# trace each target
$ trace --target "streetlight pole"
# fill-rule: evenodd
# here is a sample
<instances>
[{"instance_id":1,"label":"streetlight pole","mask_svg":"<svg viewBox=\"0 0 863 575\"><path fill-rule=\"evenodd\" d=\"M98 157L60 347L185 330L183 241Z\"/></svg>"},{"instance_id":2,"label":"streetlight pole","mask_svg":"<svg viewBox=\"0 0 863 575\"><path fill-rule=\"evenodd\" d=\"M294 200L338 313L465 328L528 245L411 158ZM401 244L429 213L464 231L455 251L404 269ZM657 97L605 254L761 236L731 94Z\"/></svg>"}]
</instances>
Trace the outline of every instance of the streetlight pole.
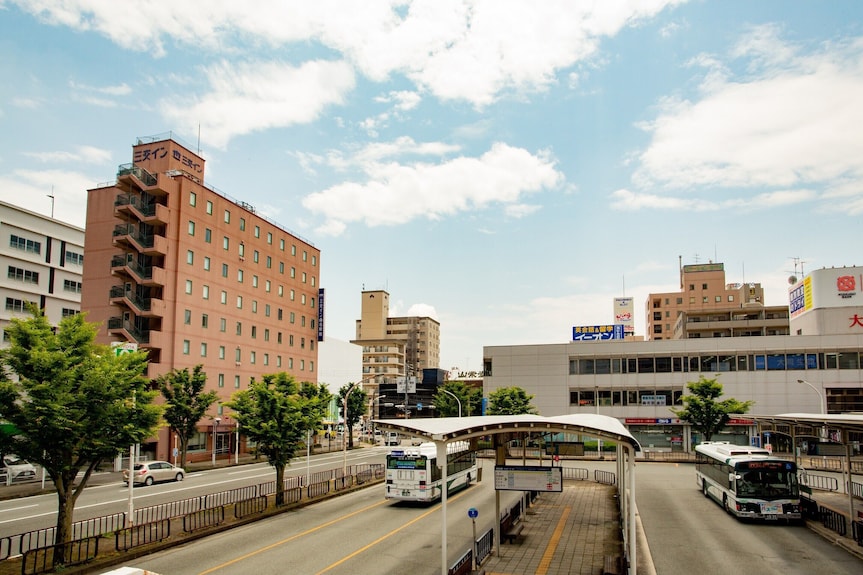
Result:
<instances>
[{"instance_id":1,"label":"streetlight pole","mask_svg":"<svg viewBox=\"0 0 863 575\"><path fill-rule=\"evenodd\" d=\"M462 416L462 405L460 400L457 395L441 387L439 390L453 397L457 401L458 407L458 417L461 418Z\"/></svg>"},{"instance_id":2,"label":"streetlight pole","mask_svg":"<svg viewBox=\"0 0 863 575\"><path fill-rule=\"evenodd\" d=\"M818 394L820 403L821 414L827 414L827 409L826 404L825 397L821 390L817 388L811 383L803 379L799 379L796 381L800 384L804 384L808 386L814 390Z\"/></svg>"},{"instance_id":3,"label":"streetlight pole","mask_svg":"<svg viewBox=\"0 0 863 575\"><path fill-rule=\"evenodd\" d=\"M222 418L217 417L214 419L213 434L213 439L212 462L212 466L215 467L216 465L216 450L217 434L218 426Z\"/></svg>"},{"instance_id":4,"label":"streetlight pole","mask_svg":"<svg viewBox=\"0 0 863 575\"><path fill-rule=\"evenodd\" d=\"M343 478L346 474L346 470L347 466L346 462L347 450L348 416L348 399L350 395L356 388L359 383L353 383L347 390L343 399L343 420L344 424L343 431Z\"/></svg>"}]
</instances>

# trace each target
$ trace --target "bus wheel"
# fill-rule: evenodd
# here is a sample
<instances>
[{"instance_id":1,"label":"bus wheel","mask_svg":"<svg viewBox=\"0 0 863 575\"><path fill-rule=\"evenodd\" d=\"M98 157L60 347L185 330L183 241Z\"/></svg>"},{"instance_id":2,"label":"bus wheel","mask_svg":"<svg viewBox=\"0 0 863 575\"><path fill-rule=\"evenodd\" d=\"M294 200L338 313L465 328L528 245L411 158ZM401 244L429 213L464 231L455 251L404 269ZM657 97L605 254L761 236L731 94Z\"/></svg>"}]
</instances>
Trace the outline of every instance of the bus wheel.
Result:
<instances>
[{"instance_id":1,"label":"bus wheel","mask_svg":"<svg viewBox=\"0 0 863 575\"><path fill-rule=\"evenodd\" d=\"M466 486L470 486L471 482L471 475L469 472L466 476Z\"/></svg>"},{"instance_id":2,"label":"bus wheel","mask_svg":"<svg viewBox=\"0 0 863 575\"><path fill-rule=\"evenodd\" d=\"M730 513L730 508L729 508L727 495L723 495L723 500L722 505L723 503L723 509L724 509L726 513Z\"/></svg>"},{"instance_id":3,"label":"bus wheel","mask_svg":"<svg viewBox=\"0 0 863 575\"><path fill-rule=\"evenodd\" d=\"M702 490L703 494L705 497L709 497L708 489L708 485L706 482L706 480L702 480Z\"/></svg>"}]
</instances>

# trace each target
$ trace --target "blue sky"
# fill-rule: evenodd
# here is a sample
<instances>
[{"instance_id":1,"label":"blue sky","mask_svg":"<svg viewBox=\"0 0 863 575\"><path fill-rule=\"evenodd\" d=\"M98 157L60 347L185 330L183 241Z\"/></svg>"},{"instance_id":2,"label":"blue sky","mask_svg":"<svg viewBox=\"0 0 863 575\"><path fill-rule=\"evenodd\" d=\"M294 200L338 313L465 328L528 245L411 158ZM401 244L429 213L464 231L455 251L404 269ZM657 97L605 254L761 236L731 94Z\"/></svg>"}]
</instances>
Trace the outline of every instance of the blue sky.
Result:
<instances>
[{"instance_id":1,"label":"blue sky","mask_svg":"<svg viewBox=\"0 0 863 575\"><path fill-rule=\"evenodd\" d=\"M135 138L171 132L207 158L207 183L265 214L322 249L320 283L327 291L326 336L343 340L353 338L362 288L389 290L392 315L429 315L441 321L441 368L481 369L483 345L568 342L574 325L611 324L614 296L635 297L637 333L643 334L646 294L678 289L678 263L725 262L727 282L761 282L772 305L787 303L787 276L816 268L859 264L863 232L863 2L634 0L596 2L527 0L314 2L266 1L0 0L0 199L47 214L53 189L55 217L83 226L87 189L114 180L117 166L129 162Z\"/></svg>"}]
</instances>

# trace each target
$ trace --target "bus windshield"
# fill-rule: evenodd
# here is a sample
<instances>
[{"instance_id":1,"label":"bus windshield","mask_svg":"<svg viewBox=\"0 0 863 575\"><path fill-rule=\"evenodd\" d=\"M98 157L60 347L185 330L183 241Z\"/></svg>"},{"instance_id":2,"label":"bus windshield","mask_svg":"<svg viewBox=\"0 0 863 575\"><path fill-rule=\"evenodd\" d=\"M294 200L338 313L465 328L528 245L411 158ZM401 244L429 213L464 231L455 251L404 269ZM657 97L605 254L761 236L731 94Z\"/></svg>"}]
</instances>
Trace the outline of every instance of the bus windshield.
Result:
<instances>
[{"instance_id":1,"label":"bus windshield","mask_svg":"<svg viewBox=\"0 0 863 575\"><path fill-rule=\"evenodd\" d=\"M743 497L762 499L771 499L793 497L799 497L799 487L794 463L769 461L771 462L750 461L738 463L736 467L736 491L738 496Z\"/></svg>"}]
</instances>

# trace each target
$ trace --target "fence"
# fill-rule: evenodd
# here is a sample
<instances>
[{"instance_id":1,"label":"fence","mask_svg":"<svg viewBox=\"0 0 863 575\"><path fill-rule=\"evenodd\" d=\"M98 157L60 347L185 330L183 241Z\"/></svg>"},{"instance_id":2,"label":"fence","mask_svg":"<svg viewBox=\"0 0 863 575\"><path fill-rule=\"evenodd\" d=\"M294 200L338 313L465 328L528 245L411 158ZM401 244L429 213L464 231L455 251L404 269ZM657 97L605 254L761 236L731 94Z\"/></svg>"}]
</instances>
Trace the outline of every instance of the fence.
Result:
<instances>
[{"instance_id":1,"label":"fence","mask_svg":"<svg viewBox=\"0 0 863 575\"><path fill-rule=\"evenodd\" d=\"M263 513L268 507L268 497L275 494L276 481L272 481L136 509L133 523L127 525L127 513L118 513L72 523L72 541L55 546L55 526L0 538L0 561L22 556L22 575L33 575L53 570L54 553L63 553L62 564L69 566L90 561L98 554L98 538L114 533L116 551L127 551L136 547L162 541L171 536L171 520L182 518L183 531L192 532L225 523L226 507L233 506L235 519ZM306 485L306 475L285 477L283 505L300 502L303 498L312 499L330 493L331 489L339 490L384 477L384 466L380 464L349 465L345 473L341 467L309 475L309 479L317 481Z\"/></svg>"}]
</instances>

